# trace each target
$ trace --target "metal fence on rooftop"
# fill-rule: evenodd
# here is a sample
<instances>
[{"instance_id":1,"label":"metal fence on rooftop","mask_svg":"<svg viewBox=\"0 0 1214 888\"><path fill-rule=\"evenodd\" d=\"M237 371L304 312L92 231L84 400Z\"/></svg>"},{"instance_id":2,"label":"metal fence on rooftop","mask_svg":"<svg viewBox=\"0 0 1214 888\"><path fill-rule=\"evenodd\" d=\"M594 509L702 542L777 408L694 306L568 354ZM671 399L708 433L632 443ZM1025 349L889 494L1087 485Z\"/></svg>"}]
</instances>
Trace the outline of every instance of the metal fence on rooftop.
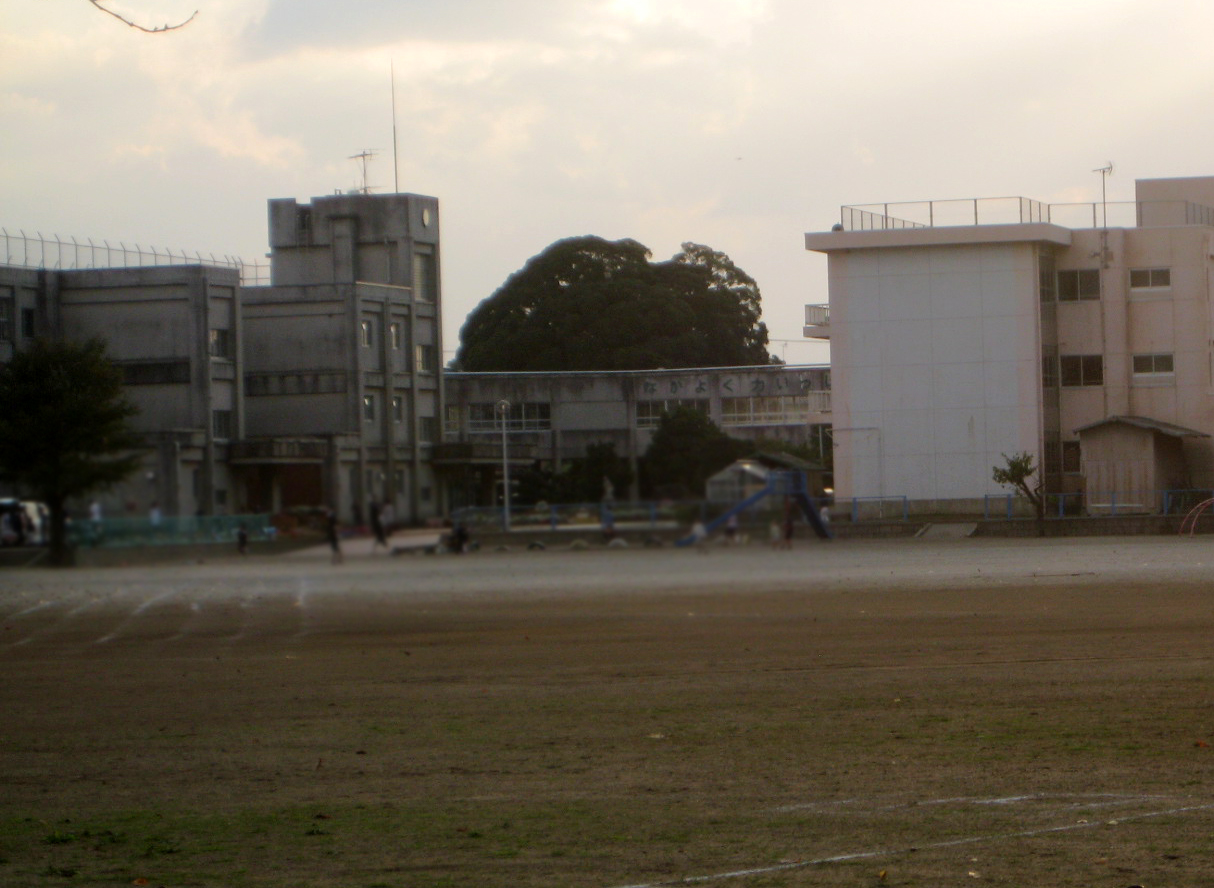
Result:
<instances>
[{"instance_id":1,"label":"metal fence on rooftop","mask_svg":"<svg viewBox=\"0 0 1214 888\"><path fill-rule=\"evenodd\" d=\"M29 234L20 230L14 233L0 227L0 263L12 266L62 270L121 267L145 267L200 264L237 269L243 286L269 284L269 266L265 263L251 263L234 256L183 250L175 250L102 240L65 238L55 235L46 237L39 233Z\"/></svg>"},{"instance_id":2,"label":"metal fence on rooftop","mask_svg":"<svg viewBox=\"0 0 1214 888\"><path fill-rule=\"evenodd\" d=\"M995 197L920 201L844 206L841 210L841 226L848 231L896 230L914 228L1008 224L1048 223L1074 229L1115 227L1124 228L1188 225L1214 226L1214 208L1184 200L1088 202L1050 204L1022 197Z\"/></svg>"}]
</instances>

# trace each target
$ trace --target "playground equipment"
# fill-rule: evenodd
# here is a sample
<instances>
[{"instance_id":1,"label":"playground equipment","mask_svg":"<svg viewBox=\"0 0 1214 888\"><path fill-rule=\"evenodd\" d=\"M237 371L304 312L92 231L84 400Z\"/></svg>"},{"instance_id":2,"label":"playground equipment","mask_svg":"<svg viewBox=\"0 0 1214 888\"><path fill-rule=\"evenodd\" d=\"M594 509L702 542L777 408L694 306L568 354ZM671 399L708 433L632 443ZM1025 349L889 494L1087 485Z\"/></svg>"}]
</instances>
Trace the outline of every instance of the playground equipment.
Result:
<instances>
[{"instance_id":1,"label":"playground equipment","mask_svg":"<svg viewBox=\"0 0 1214 888\"><path fill-rule=\"evenodd\" d=\"M820 539L832 539L834 535L828 524L822 520L821 514L809 494L806 473L798 471L774 471L769 472L766 486L733 506L709 522L703 528L709 535L727 522L731 516L737 515L769 496L785 496L798 505L807 522ZM692 545L698 540L694 534L678 540L676 546L683 547Z\"/></svg>"},{"instance_id":2,"label":"playground equipment","mask_svg":"<svg viewBox=\"0 0 1214 888\"><path fill-rule=\"evenodd\" d=\"M1205 500L1194 507L1187 513L1180 526L1179 534L1183 536L1186 532L1191 536L1194 534L1200 513L1214 507L1214 498Z\"/></svg>"}]
</instances>

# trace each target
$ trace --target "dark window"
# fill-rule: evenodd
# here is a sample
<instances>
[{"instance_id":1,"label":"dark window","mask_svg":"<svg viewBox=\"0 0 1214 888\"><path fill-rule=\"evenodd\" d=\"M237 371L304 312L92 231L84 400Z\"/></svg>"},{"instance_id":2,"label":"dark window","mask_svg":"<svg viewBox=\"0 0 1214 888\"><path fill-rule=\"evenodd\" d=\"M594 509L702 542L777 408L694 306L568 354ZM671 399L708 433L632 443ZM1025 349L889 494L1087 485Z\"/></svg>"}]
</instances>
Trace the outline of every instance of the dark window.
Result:
<instances>
[{"instance_id":1,"label":"dark window","mask_svg":"<svg viewBox=\"0 0 1214 888\"><path fill-rule=\"evenodd\" d=\"M1062 471L1069 473L1077 473L1081 472L1081 453L1080 442L1076 441L1064 441L1062 444Z\"/></svg>"},{"instance_id":2,"label":"dark window","mask_svg":"<svg viewBox=\"0 0 1214 888\"><path fill-rule=\"evenodd\" d=\"M1062 387L1094 386L1103 384L1103 361L1101 355L1064 355L1059 358L1061 383Z\"/></svg>"},{"instance_id":3,"label":"dark window","mask_svg":"<svg viewBox=\"0 0 1214 888\"><path fill-rule=\"evenodd\" d=\"M21 310L21 330L23 338L34 338L36 331L36 314L34 309L25 308Z\"/></svg>"},{"instance_id":4,"label":"dark window","mask_svg":"<svg viewBox=\"0 0 1214 888\"><path fill-rule=\"evenodd\" d=\"M1060 442L1055 438L1046 440L1044 444L1044 472L1048 474L1056 473L1060 471L1062 462Z\"/></svg>"},{"instance_id":5,"label":"dark window","mask_svg":"<svg viewBox=\"0 0 1214 888\"><path fill-rule=\"evenodd\" d=\"M2 295L6 292L5 288L0 288L0 340L13 340L13 323L14 301L11 297L3 298Z\"/></svg>"},{"instance_id":6,"label":"dark window","mask_svg":"<svg viewBox=\"0 0 1214 888\"><path fill-rule=\"evenodd\" d=\"M420 373L432 374L436 372L437 368L435 347L431 345L415 345L415 372Z\"/></svg>"},{"instance_id":7,"label":"dark window","mask_svg":"<svg viewBox=\"0 0 1214 888\"><path fill-rule=\"evenodd\" d=\"M119 365L122 371L124 384L134 386L143 385L188 384L190 380L190 366L187 359L171 361L139 362L123 363Z\"/></svg>"},{"instance_id":8,"label":"dark window","mask_svg":"<svg viewBox=\"0 0 1214 888\"><path fill-rule=\"evenodd\" d=\"M1167 288L1171 286L1170 277L1170 268L1151 268L1147 269L1130 269L1130 289Z\"/></svg>"},{"instance_id":9,"label":"dark window","mask_svg":"<svg viewBox=\"0 0 1214 888\"><path fill-rule=\"evenodd\" d=\"M438 280L436 258L432 252L419 251L414 253L413 260L413 293L415 300L423 302L433 302L437 301Z\"/></svg>"},{"instance_id":10,"label":"dark window","mask_svg":"<svg viewBox=\"0 0 1214 888\"><path fill-rule=\"evenodd\" d=\"M1149 354L1133 355L1132 360L1132 370L1135 375L1147 375L1170 374L1174 373L1174 366L1173 355L1169 353Z\"/></svg>"},{"instance_id":11,"label":"dark window","mask_svg":"<svg viewBox=\"0 0 1214 888\"><path fill-rule=\"evenodd\" d=\"M1082 269L1076 270L1058 271L1057 276L1057 297L1059 302L1100 299L1100 273L1098 269Z\"/></svg>"},{"instance_id":12,"label":"dark window","mask_svg":"<svg viewBox=\"0 0 1214 888\"><path fill-rule=\"evenodd\" d=\"M233 424L232 410L213 410L213 434L216 439L227 439L232 437Z\"/></svg>"},{"instance_id":13,"label":"dark window","mask_svg":"<svg viewBox=\"0 0 1214 888\"><path fill-rule=\"evenodd\" d=\"M210 329L209 334L209 356L229 359L233 358L234 354L231 331L226 329Z\"/></svg>"}]
</instances>

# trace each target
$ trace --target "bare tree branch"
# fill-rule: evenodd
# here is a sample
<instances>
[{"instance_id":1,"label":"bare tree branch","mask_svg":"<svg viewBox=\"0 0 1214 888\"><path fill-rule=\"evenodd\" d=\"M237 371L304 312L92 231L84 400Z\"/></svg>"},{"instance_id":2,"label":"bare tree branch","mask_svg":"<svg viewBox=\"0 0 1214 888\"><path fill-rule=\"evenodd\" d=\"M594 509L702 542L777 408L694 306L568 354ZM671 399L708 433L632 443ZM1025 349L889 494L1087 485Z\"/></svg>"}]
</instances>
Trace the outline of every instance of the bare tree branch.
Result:
<instances>
[{"instance_id":1,"label":"bare tree branch","mask_svg":"<svg viewBox=\"0 0 1214 888\"><path fill-rule=\"evenodd\" d=\"M147 27L139 24L104 6L101 0L87 0L97 9L115 18L131 27L146 33L160 33L179 29L190 23L199 14L197 9L185 20L176 24L166 24L156 27Z\"/></svg>"}]
</instances>

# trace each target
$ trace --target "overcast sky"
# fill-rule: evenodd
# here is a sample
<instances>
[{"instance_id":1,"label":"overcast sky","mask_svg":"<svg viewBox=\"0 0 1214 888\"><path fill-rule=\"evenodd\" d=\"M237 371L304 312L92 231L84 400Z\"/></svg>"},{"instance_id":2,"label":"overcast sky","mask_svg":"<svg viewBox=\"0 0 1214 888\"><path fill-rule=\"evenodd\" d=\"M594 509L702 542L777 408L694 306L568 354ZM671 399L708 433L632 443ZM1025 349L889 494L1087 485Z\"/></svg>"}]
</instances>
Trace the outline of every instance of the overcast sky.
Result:
<instances>
[{"instance_id":1,"label":"overcast sky","mask_svg":"<svg viewBox=\"0 0 1214 888\"><path fill-rule=\"evenodd\" d=\"M559 238L583 234L635 238L664 260L690 239L727 253L759 282L774 352L794 362L827 360L825 349L800 342L804 303L826 301L825 259L803 249L803 233L829 229L842 204L1008 195L1058 202L1099 200L1099 166L1114 161L1109 200L1132 200L1134 178L1214 174L1214 67L1211 63L1214 4L1204 0L847 0L111 0L113 8L152 26L199 14L185 30L144 35L76 0L9 0L0 4L0 227L261 259L266 251L266 199L329 194L362 184L353 155L374 148L368 184L393 190L391 64L395 64L400 189L441 199L446 352L454 352L464 316L532 256Z\"/></svg>"}]
</instances>

